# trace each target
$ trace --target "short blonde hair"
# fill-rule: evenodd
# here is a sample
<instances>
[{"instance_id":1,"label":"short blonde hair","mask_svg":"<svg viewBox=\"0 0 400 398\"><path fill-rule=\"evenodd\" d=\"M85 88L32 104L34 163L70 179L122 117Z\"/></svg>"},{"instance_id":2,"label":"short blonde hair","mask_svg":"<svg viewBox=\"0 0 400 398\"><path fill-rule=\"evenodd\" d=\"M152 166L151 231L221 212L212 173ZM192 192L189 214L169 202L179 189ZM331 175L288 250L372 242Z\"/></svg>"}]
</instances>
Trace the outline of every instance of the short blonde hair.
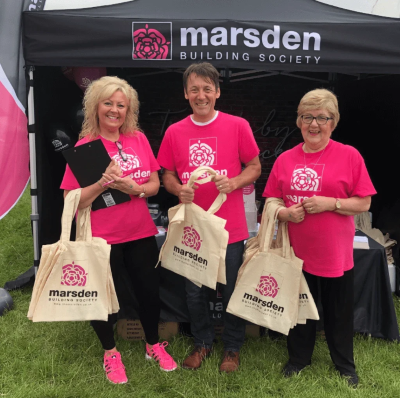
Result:
<instances>
[{"instance_id":1,"label":"short blonde hair","mask_svg":"<svg viewBox=\"0 0 400 398\"><path fill-rule=\"evenodd\" d=\"M301 128L301 122L302 124L301 116L310 111L318 109L325 110L328 112L333 119L332 122L333 128L336 128L340 118L338 107L338 101L336 95L332 92L326 89L315 89L305 94L300 101L297 111L297 118L296 123L299 128Z\"/></svg>"},{"instance_id":2,"label":"short blonde hair","mask_svg":"<svg viewBox=\"0 0 400 398\"><path fill-rule=\"evenodd\" d=\"M92 82L86 90L83 101L84 121L83 120L82 131L79 137L82 138L88 135L91 140L96 138L100 133L98 114L98 104L105 99L110 98L116 91L120 91L128 98L128 107L125 120L123 124L120 128L120 133L127 135L132 135L136 131L140 131L138 123L139 100L136 90L131 87L128 82L115 76L105 76Z\"/></svg>"}]
</instances>

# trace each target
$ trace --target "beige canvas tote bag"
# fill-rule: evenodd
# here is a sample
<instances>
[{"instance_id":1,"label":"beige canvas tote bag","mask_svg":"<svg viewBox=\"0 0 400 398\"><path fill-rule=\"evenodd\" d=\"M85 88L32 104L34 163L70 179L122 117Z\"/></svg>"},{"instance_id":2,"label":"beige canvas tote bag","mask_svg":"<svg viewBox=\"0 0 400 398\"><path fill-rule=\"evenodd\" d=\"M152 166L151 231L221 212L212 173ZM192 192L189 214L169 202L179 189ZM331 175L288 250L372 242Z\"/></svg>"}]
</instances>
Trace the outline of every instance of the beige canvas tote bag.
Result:
<instances>
[{"instance_id":1,"label":"beige canvas tote bag","mask_svg":"<svg viewBox=\"0 0 400 398\"><path fill-rule=\"evenodd\" d=\"M87 241L93 239L91 233L91 221L90 216L92 208L88 207L84 209L78 211L77 226L76 241ZM108 266L108 274L107 278L108 282L107 287L107 291L109 308L108 312L109 314L118 313L119 309L119 305L112 276L111 268L112 267Z\"/></svg>"},{"instance_id":2,"label":"beige canvas tote bag","mask_svg":"<svg viewBox=\"0 0 400 398\"><path fill-rule=\"evenodd\" d=\"M28 318L35 322L44 321L64 321L107 320L110 311L117 312L119 308L111 275L109 259L111 246L102 238L92 238L89 207L80 211L77 220L77 241L70 241L71 224L79 204L81 189L69 192L65 200L62 218L62 231L60 241L52 245L44 245L42 251L43 253L28 313Z\"/></svg>"},{"instance_id":3,"label":"beige canvas tote bag","mask_svg":"<svg viewBox=\"0 0 400 398\"><path fill-rule=\"evenodd\" d=\"M237 285L248 263L254 255L260 252L260 242L264 242L266 237L268 216L265 215L268 207L269 206L265 205L263 210L263 214L258 232L256 236L251 238L246 241L245 247L243 255L243 262L238 272L237 280L236 281L236 285ZM279 207L275 210L278 211Z\"/></svg>"},{"instance_id":4,"label":"beige canvas tote bag","mask_svg":"<svg viewBox=\"0 0 400 398\"><path fill-rule=\"evenodd\" d=\"M287 335L298 315L300 278L302 271L302 260L298 259L290 246L287 223L279 223L280 232L282 237L282 247L272 248L272 242L275 229L275 222L278 210L276 206L268 206L264 215L265 230L266 234L265 238L259 241L260 248L258 253L254 254L244 269L228 304L227 312L231 313L258 325L263 326Z\"/></svg>"},{"instance_id":5,"label":"beige canvas tote bag","mask_svg":"<svg viewBox=\"0 0 400 398\"><path fill-rule=\"evenodd\" d=\"M299 308L298 315L297 324L306 324L306 320L309 319L315 320L319 320L318 310L303 273L302 273L300 281L299 302Z\"/></svg>"},{"instance_id":6,"label":"beige canvas tote bag","mask_svg":"<svg viewBox=\"0 0 400 398\"><path fill-rule=\"evenodd\" d=\"M199 286L205 285L215 290L217 282L226 284L225 260L226 250L230 234L225 230L226 220L214 215L226 200L226 194L220 193L207 211L195 204L180 204L169 210L169 217L170 221L166 239L160 251L159 259L163 267L187 278ZM203 166L196 169L192 174L187 185L208 183L216 173L211 167Z\"/></svg>"}]
</instances>

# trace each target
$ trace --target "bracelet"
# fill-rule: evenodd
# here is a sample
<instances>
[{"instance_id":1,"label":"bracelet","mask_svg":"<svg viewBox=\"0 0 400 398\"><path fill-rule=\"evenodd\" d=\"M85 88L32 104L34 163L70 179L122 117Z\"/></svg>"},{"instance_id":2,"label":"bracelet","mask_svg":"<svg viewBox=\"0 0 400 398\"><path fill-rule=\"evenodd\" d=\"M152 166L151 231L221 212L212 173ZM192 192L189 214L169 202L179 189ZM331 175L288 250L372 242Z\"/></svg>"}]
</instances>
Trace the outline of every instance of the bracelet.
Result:
<instances>
[{"instance_id":1,"label":"bracelet","mask_svg":"<svg viewBox=\"0 0 400 398\"><path fill-rule=\"evenodd\" d=\"M103 190L107 188L104 188L100 182L101 181L97 181L97 182L99 185Z\"/></svg>"}]
</instances>

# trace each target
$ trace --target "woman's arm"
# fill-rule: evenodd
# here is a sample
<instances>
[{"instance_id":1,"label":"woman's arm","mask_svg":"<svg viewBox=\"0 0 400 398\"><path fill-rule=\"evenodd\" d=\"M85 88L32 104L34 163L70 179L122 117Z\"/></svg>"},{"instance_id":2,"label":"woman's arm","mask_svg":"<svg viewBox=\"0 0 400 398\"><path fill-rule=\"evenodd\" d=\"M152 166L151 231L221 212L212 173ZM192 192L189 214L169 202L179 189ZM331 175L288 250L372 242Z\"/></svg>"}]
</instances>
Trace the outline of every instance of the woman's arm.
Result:
<instances>
[{"instance_id":1,"label":"woman's arm","mask_svg":"<svg viewBox=\"0 0 400 398\"><path fill-rule=\"evenodd\" d=\"M340 209L336 210L337 213L344 215L356 215L369 210L371 203L371 196L361 198L361 197L354 196L350 198L344 199L339 199L341 205ZM336 208L336 199L334 199L335 210Z\"/></svg>"},{"instance_id":2,"label":"woman's arm","mask_svg":"<svg viewBox=\"0 0 400 398\"><path fill-rule=\"evenodd\" d=\"M78 208L81 209L88 207L100 194L106 190L106 188L103 188L99 182L96 182L96 183L82 189L81 194L81 196ZM64 199L70 191L68 190L64 190Z\"/></svg>"},{"instance_id":3,"label":"woman's arm","mask_svg":"<svg viewBox=\"0 0 400 398\"><path fill-rule=\"evenodd\" d=\"M78 208L81 209L88 207L99 195L108 188L102 186L106 181L106 179L102 178L100 180L93 184L82 189L81 196ZM116 175L121 175L121 170L118 164L115 160L112 160L104 173L113 173ZM68 190L64 190L64 199L70 191Z\"/></svg>"},{"instance_id":4,"label":"woman's arm","mask_svg":"<svg viewBox=\"0 0 400 398\"><path fill-rule=\"evenodd\" d=\"M288 208L282 208L279 212L277 216L278 220L282 222L291 222L298 223L304 220L304 216L305 214L304 209L301 203L292 206Z\"/></svg>"},{"instance_id":5,"label":"woman's arm","mask_svg":"<svg viewBox=\"0 0 400 398\"><path fill-rule=\"evenodd\" d=\"M148 197L153 196L157 194L159 189L160 183L157 172L152 172L149 177L149 181L143 184L139 185L134 180L129 177L120 178L113 174L104 174L103 177L106 181L114 181L107 186L112 189L117 189L127 194L138 196L143 193L146 194L141 197Z\"/></svg>"},{"instance_id":6,"label":"woman's arm","mask_svg":"<svg viewBox=\"0 0 400 398\"><path fill-rule=\"evenodd\" d=\"M304 208L307 213L312 214L320 213L326 211L334 211L339 214L350 216L351 215L356 215L369 210L371 202L371 196L367 196L362 198L357 196L341 199L343 198L338 198L342 206L338 210L336 206L337 198L329 197L318 196L314 196L304 200L302 203Z\"/></svg>"},{"instance_id":7,"label":"woman's arm","mask_svg":"<svg viewBox=\"0 0 400 398\"><path fill-rule=\"evenodd\" d=\"M154 171L150 175L149 181L139 186L140 190L138 194L140 194L145 191L145 193L144 197L149 197L154 196L158 193L160 185L160 181L158 176L158 172Z\"/></svg>"}]
</instances>

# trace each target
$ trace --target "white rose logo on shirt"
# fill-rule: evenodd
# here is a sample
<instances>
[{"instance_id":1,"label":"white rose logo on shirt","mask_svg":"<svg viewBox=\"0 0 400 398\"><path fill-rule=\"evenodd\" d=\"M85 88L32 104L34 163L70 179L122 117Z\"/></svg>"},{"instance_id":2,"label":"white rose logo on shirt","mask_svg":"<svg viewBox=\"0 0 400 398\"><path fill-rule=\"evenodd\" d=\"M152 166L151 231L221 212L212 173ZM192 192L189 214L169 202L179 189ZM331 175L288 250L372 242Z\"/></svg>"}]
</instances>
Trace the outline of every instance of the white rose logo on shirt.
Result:
<instances>
[{"instance_id":1,"label":"white rose logo on shirt","mask_svg":"<svg viewBox=\"0 0 400 398\"><path fill-rule=\"evenodd\" d=\"M113 157L112 155L112 159L115 159L118 163L123 173L124 172L137 168L142 167L142 163L140 159L132 148L126 148L128 149L124 149L124 150L126 157L126 161L124 161L118 151Z\"/></svg>"},{"instance_id":2,"label":"white rose logo on shirt","mask_svg":"<svg viewBox=\"0 0 400 398\"><path fill-rule=\"evenodd\" d=\"M211 138L193 139L189 141L189 166L199 167L200 166L209 166L217 164L217 141L216 137L209 137Z\"/></svg>"},{"instance_id":3,"label":"white rose logo on shirt","mask_svg":"<svg viewBox=\"0 0 400 398\"><path fill-rule=\"evenodd\" d=\"M324 165L315 165L312 167L307 167L303 165L296 165L292 175L291 182L291 189L295 190L304 191L321 191L322 183L322 177L323 173Z\"/></svg>"}]
</instances>

